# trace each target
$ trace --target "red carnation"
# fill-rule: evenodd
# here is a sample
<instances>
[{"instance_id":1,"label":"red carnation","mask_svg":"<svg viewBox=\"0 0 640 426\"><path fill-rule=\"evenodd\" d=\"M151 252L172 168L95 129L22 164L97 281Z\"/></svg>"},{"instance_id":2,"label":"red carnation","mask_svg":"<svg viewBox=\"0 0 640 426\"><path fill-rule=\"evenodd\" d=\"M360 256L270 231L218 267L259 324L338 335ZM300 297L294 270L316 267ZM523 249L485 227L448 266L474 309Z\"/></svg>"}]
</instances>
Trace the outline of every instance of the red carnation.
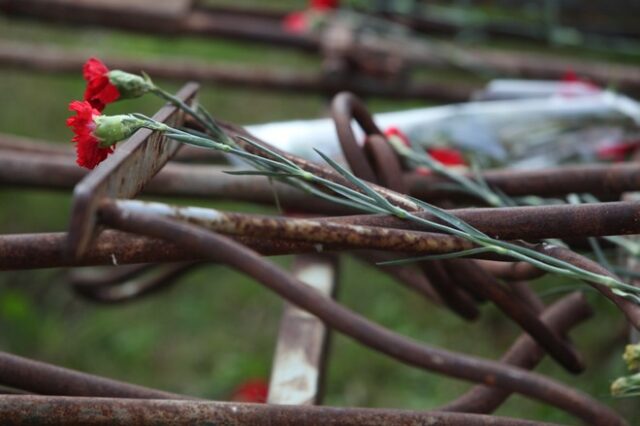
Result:
<instances>
[{"instance_id":1,"label":"red carnation","mask_svg":"<svg viewBox=\"0 0 640 426\"><path fill-rule=\"evenodd\" d=\"M110 146L105 148L100 146L100 141L94 134L96 127L95 119L100 116L100 111L92 107L90 103L86 101L72 101L69 106L69 110L76 112L76 116L73 116L67 119L66 124L72 129L75 134L72 140L76 144L77 160L77 165L91 169L107 158L107 156L113 152L113 147Z\"/></svg>"},{"instance_id":2,"label":"red carnation","mask_svg":"<svg viewBox=\"0 0 640 426\"><path fill-rule=\"evenodd\" d=\"M87 87L84 96L84 100L89 102L92 107L100 111L104 110L105 106L110 103L115 101L121 97L120 92L117 87L112 84L109 78L109 69L98 58L91 58L83 65L83 74L84 78L87 82Z\"/></svg>"},{"instance_id":3,"label":"red carnation","mask_svg":"<svg viewBox=\"0 0 640 426\"><path fill-rule=\"evenodd\" d=\"M305 12L294 12L287 14L282 23L282 24L285 31L294 34L299 34L305 32L307 28L307 17Z\"/></svg>"},{"instance_id":4,"label":"red carnation","mask_svg":"<svg viewBox=\"0 0 640 426\"><path fill-rule=\"evenodd\" d=\"M235 390L231 399L238 402L265 403L268 395L268 384L262 379L251 379L253 380L248 380L243 383Z\"/></svg>"},{"instance_id":5,"label":"red carnation","mask_svg":"<svg viewBox=\"0 0 640 426\"><path fill-rule=\"evenodd\" d=\"M318 10L337 9L339 6L339 0L311 0L310 3L310 7L313 9Z\"/></svg>"},{"instance_id":6,"label":"red carnation","mask_svg":"<svg viewBox=\"0 0 640 426\"><path fill-rule=\"evenodd\" d=\"M398 128L394 126L391 126L386 129L384 133L387 138L396 137L407 147L411 147L411 143L407 135Z\"/></svg>"},{"instance_id":7,"label":"red carnation","mask_svg":"<svg viewBox=\"0 0 640 426\"><path fill-rule=\"evenodd\" d=\"M447 166L457 166L466 165L466 164L462 155L458 150L450 148L431 148L426 151L434 158L434 159L443 164Z\"/></svg>"}]
</instances>

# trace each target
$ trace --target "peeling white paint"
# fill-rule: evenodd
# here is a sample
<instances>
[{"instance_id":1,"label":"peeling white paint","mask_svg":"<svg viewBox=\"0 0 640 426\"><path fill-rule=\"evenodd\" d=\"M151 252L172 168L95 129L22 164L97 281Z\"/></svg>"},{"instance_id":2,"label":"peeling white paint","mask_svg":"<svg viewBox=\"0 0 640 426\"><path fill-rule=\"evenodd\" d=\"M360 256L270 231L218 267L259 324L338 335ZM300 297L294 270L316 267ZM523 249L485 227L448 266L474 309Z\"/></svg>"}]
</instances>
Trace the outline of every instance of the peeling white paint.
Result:
<instances>
[{"instance_id":1,"label":"peeling white paint","mask_svg":"<svg viewBox=\"0 0 640 426\"><path fill-rule=\"evenodd\" d=\"M181 217L187 219L192 219L198 221L215 221L220 219L223 215L221 212L215 209L187 206L174 206L163 203L134 200L117 200L116 205L126 213L132 213L153 214L170 217Z\"/></svg>"}]
</instances>

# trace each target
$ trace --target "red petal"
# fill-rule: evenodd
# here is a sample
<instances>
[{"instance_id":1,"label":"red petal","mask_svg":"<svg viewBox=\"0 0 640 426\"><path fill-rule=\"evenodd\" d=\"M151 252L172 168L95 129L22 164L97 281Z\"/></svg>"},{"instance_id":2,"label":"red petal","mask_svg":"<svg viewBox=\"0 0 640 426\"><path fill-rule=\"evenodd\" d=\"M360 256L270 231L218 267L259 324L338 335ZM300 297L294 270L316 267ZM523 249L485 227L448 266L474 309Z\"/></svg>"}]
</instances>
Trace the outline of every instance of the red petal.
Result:
<instances>
[{"instance_id":1,"label":"red petal","mask_svg":"<svg viewBox=\"0 0 640 426\"><path fill-rule=\"evenodd\" d=\"M436 160L445 165L450 166L464 165L466 164L462 155L459 151L454 149L448 148L433 148L428 150L428 153Z\"/></svg>"},{"instance_id":2,"label":"red petal","mask_svg":"<svg viewBox=\"0 0 640 426\"><path fill-rule=\"evenodd\" d=\"M292 12L285 17L282 24L285 31L292 33L301 33L305 31L307 26L307 20L306 16L304 12Z\"/></svg>"},{"instance_id":3,"label":"red petal","mask_svg":"<svg viewBox=\"0 0 640 426\"><path fill-rule=\"evenodd\" d=\"M335 9L339 7L339 1L337 0L311 0L310 5L312 9L321 10L331 9Z\"/></svg>"},{"instance_id":4,"label":"red petal","mask_svg":"<svg viewBox=\"0 0 640 426\"><path fill-rule=\"evenodd\" d=\"M95 127L94 118L100 114L99 111L92 107L90 103L86 101L72 101L69 106L69 110L76 112L76 115L67 119L66 124L72 129L75 134L72 140L76 146L77 162L80 166L92 169L114 151L112 147L106 148L99 147L99 140L92 134Z\"/></svg>"},{"instance_id":5,"label":"red petal","mask_svg":"<svg viewBox=\"0 0 640 426\"><path fill-rule=\"evenodd\" d=\"M407 135L398 128L393 126L391 126L386 129L384 133L387 138L394 136L400 138L400 139L407 147L411 147L411 143Z\"/></svg>"},{"instance_id":6,"label":"red petal","mask_svg":"<svg viewBox=\"0 0 640 426\"><path fill-rule=\"evenodd\" d=\"M105 64L96 58L92 57L84 64L83 69L83 75L85 80L88 81L98 77L105 76L109 71Z\"/></svg>"},{"instance_id":7,"label":"red petal","mask_svg":"<svg viewBox=\"0 0 640 426\"><path fill-rule=\"evenodd\" d=\"M110 81L107 75L101 75L89 80L85 91L84 98L87 101L95 108L102 111L107 104L113 102L119 98L120 94L118 90Z\"/></svg>"}]
</instances>

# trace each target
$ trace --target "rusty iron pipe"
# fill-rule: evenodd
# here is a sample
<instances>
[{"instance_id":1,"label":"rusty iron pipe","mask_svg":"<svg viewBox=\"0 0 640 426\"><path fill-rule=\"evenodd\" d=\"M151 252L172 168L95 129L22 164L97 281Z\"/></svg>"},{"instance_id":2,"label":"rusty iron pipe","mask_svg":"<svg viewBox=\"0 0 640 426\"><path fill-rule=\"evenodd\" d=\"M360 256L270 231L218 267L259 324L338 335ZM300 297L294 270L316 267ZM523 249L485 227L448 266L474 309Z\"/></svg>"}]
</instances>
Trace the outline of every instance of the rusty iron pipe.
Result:
<instances>
[{"instance_id":1,"label":"rusty iron pipe","mask_svg":"<svg viewBox=\"0 0 640 426\"><path fill-rule=\"evenodd\" d=\"M419 82L402 85L393 84L382 81L371 82L364 79L352 78L331 78L320 72L300 71L282 68L269 68L261 67L257 69L226 63L216 63L168 58L164 60L126 59L119 57L107 57L105 61L111 69L119 69L138 74L142 69L156 79L164 79L182 82L192 80L207 84L267 90L288 91L296 93L319 93L331 95L346 89L362 95L377 96L394 99L425 99L449 102L465 102L478 87L464 82L451 86L428 82ZM0 67L48 74L59 73L78 73L91 52L82 53L72 52L50 46L45 47L22 43L5 43L0 43Z\"/></svg>"},{"instance_id":2,"label":"rusty iron pipe","mask_svg":"<svg viewBox=\"0 0 640 426\"><path fill-rule=\"evenodd\" d=\"M312 219L304 219L226 212L214 209L174 206L162 203L133 200L115 200L117 207L127 212L146 212L169 217L195 224L223 234L260 238L292 240L320 244L335 244L354 248L423 253L449 253L473 248L473 244L462 238L449 235L429 232L399 230L387 228L342 224L335 225L329 221L320 221Z\"/></svg>"},{"instance_id":3,"label":"rusty iron pipe","mask_svg":"<svg viewBox=\"0 0 640 426\"><path fill-rule=\"evenodd\" d=\"M433 261L420 262L419 267L440 297L445 305L462 318L469 321L479 318L480 312L470 294L463 289L448 273L444 266L445 262L435 260Z\"/></svg>"},{"instance_id":4,"label":"rusty iron pipe","mask_svg":"<svg viewBox=\"0 0 640 426\"><path fill-rule=\"evenodd\" d=\"M513 262L509 263L478 259L476 262L485 270L495 277L507 281L511 281L532 280L540 277L546 274L546 271L537 268L531 264L524 262Z\"/></svg>"},{"instance_id":5,"label":"rusty iron pipe","mask_svg":"<svg viewBox=\"0 0 640 426\"><path fill-rule=\"evenodd\" d=\"M169 242L163 240L113 231L104 231L92 245L85 256L80 259L73 259L66 254L67 233L16 234L0 235L0 270L13 270L41 268L136 264L141 263L160 263L204 260L204 256L197 253L190 253ZM237 237L238 241L251 247L264 255L278 255L311 252L316 252L318 248L312 243L295 242L244 237ZM326 249L338 249L343 247L327 247Z\"/></svg>"},{"instance_id":6,"label":"rusty iron pipe","mask_svg":"<svg viewBox=\"0 0 640 426\"><path fill-rule=\"evenodd\" d=\"M489 185L497 188L511 196L537 195L542 196L558 196L571 193L589 193L609 196L628 191L640 189L640 167L635 163L565 165L560 167L551 167L542 169L524 170L512 170L506 169L486 170L482 172L482 176ZM451 192L437 188L440 184L450 182L446 177L435 175L425 175L409 174L404 177L411 193L418 198L429 200L452 196Z\"/></svg>"},{"instance_id":7,"label":"rusty iron pipe","mask_svg":"<svg viewBox=\"0 0 640 426\"><path fill-rule=\"evenodd\" d=\"M79 398L23 395L17 396L0 396L0 422L5 425L24 426L36 424L44 426L53 425L83 425L87 426L118 425L172 425L177 426L214 424L227 425L281 425L285 426L302 425L382 426L392 424L410 426L428 425L443 426L543 426L552 424L526 420L473 414L389 409L353 408L241 403L208 401L160 400L137 400L106 398Z\"/></svg>"},{"instance_id":8,"label":"rusty iron pipe","mask_svg":"<svg viewBox=\"0 0 640 426\"><path fill-rule=\"evenodd\" d=\"M640 202L611 202L592 204L531 206L500 208L466 209L455 209L449 211L487 234L500 239L521 239L534 240L548 238L564 238L573 237L635 234L640 233ZM345 214L345 208L306 195L300 191L280 183L270 184L267 178L230 176L223 173L224 167L167 164L145 188L145 194L169 196L209 197L274 205L274 188L283 207L299 210L305 209L326 214ZM68 159L41 155L27 155L6 151L0 157L0 183L33 187L64 189L70 188L87 173ZM418 225L392 217L377 215L357 215L343 218L331 218L327 220L364 225L411 229L419 229ZM418 213L424 218L434 219L426 213Z\"/></svg>"},{"instance_id":9,"label":"rusty iron pipe","mask_svg":"<svg viewBox=\"0 0 640 426\"><path fill-rule=\"evenodd\" d=\"M0 351L0 384L25 391L41 394L52 395L86 396L101 397L151 399L194 399L190 397L131 384L101 377L6 353Z\"/></svg>"}]
</instances>

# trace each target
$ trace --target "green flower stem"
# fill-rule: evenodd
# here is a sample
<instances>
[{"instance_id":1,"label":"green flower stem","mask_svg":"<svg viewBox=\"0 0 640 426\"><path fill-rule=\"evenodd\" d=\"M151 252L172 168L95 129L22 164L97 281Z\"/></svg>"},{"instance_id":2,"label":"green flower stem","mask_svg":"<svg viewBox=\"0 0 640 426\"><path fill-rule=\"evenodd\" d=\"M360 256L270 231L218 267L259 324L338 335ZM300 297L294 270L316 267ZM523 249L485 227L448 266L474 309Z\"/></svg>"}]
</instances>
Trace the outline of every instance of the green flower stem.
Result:
<instances>
[{"instance_id":1,"label":"green flower stem","mask_svg":"<svg viewBox=\"0 0 640 426\"><path fill-rule=\"evenodd\" d=\"M297 165L265 147L253 144L272 158L266 158L243 150L234 146L172 128L147 118L148 122L147 127L165 132L167 137L186 143L219 150L242 157L255 165L258 170L248 171L244 174L262 174L268 177L280 179L295 185L333 202L339 202L368 212L385 213L467 240L478 246L476 251L481 250L511 257L515 259L527 262L543 270L561 275L584 280L611 288L617 294L639 303L640 288L623 283L612 277L591 272L549 255L512 243L492 238L444 210L421 201L412 199L422 210L429 212L447 224L438 223L418 216L413 212L392 204L380 194L332 159L318 152L330 166L356 187L358 191L306 171ZM318 189L314 185L323 187L337 195L332 195Z\"/></svg>"},{"instance_id":2,"label":"green flower stem","mask_svg":"<svg viewBox=\"0 0 640 426\"><path fill-rule=\"evenodd\" d=\"M202 107L198 106L196 110L186 103L172 94L154 85L151 92L157 96L171 103L195 119L215 137L219 138L229 145L236 145L233 141L215 122L209 113Z\"/></svg>"},{"instance_id":3,"label":"green flower stem","mask_svg":"<svg viewBox=\"0 0 640 426\"><path fill-rule=\"evenodd\" d=\"M504 207L505 203L499 195L494 192L486 185L482 185L477 183L463 175L455 172L435 160L427 152L418 152L409 148L402 143L391 140L391 144L397 153L410 162L420 165L425 166L439 174L444 176L460 185L467 191L483 200L489 205L495 207Z\"/></svg>"}]
</instances>

